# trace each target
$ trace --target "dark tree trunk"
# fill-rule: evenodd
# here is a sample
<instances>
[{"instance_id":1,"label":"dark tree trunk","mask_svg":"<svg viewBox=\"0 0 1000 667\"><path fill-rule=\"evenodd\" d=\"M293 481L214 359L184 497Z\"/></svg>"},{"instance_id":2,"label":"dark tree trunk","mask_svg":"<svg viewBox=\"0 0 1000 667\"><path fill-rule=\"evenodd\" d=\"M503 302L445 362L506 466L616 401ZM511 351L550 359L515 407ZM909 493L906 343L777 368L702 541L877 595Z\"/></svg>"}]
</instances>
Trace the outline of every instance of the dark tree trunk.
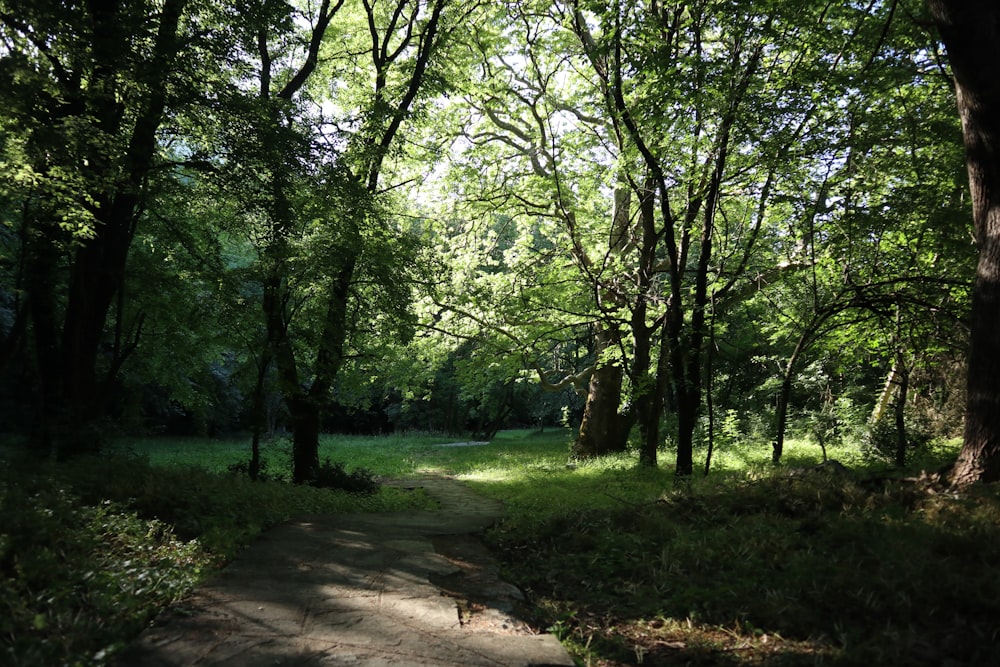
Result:
<instances>
[{"instance_id":1,"label":"dark tree trunk","mask_svg":"<svg viewBox=\"0 0 1000 667\"><path fill-rule=\"evenodd\" d=\"M658 463L657 450L661 443L661 437L660 428L664 411L669 408L676 412L676 405L668 405L671 401L669 370L669 356L667 352L667 346L663 344L661 334L661 342L660 355L657 361L653 394L650 407L646 417L648 421L646 426L643 430L643 439L641 444L639 465L643 467L656 467Z\"/></svg>"},{"instance_id":2,"label":"dark tree trunk","mask_svg":"<svg viewBox=\"0 0 1000 667\"><path fill-rule=\"evenodd\" d=\"M318 403L305 396L300 396L288 401L293 433L293 482L297 484L306 483L316 478L319 467L319 457L318 453L321 411Z\"/></svg>"},{"instance_id":3,"label":"dark tree trunk","mask_svg":"<svg viewBox=\"0 0 1000 667\"><path fill-rule=\"evenodd\" d=\"M356 249L342 248L341 255L344 263L337 275L330 293L324 326L316 354L314 377L301 407L301 421L295 419L293 414L293 423L298 423L293 437L295 462L294 478L313 478L319 467L319 435L322 411L328 404L330 391L343 363L344 349L348 334L348 304L357 260ZM306 466L301 471L298 466Z\"/></svg>"},{"instance_id":4,"label":"dark tree trunk","mask_svg":"<svg viewBox=\"0 0 1000 667\"><path fill-rule=\"evenodd\" d=\"M263 306L267 326L268 346L276 367L281 392L290 414L293 434L293 481L300 483L314 479L319 467L319 436L323 409L327 404L328 396L342 364L348 325L347 308L357 256L347 249L341 251L345 264L337 276L330 293L324 324L316 354L313 377L307 389L300 380L298 365L288 327L286 308L288 296L284 282L280 275L281 243L271 249L273 267L270 276L265 280Z\"/></svg>"},{"instance_id":5,"label":"dark tree trunk","mask_svg":"<svg viewBox=\"0 0 1000 667\"><path fill-rule=\"evenodd\" d=\"M642 398L642 404L637 411L638 422L640 434L639 466L652 468L658 466L658 456L657 452L660 442L660 426L663 407L663 396L658 390L654 378L650 377L648 381L654 386L646 390Z\"/></svg>"},{"instance_id":6,"label":"dark tree trunk","mask_svg":"<svg viewBox=\"0 0 1000 667\"><path fill-rule=\"evenodd\" d=\"M45 228L27 230L25 251L24 274L24 287L28 296L28 309L32 323L37 389L36 406L30 440L32 451L39 456L45 457L51 454L56 440L57 425L62 422L60 403L61 391L61 375L58 331L60 326L56 303L56 285L60 261L55 235L45 233Z\"/></svg>"},{"instance_id":7,"label":"dark tree trunk","mask_svg":"<svg viewBox=\"0 0 1000 667\"><path fill-rule=\"evenodd\" d=\"M959 485L977 482L1000 481L1000 76L1000 5L994 0L929 0L928 4L946 47L954 76L958 110L962 122L979 258L973 293L967 386L968 398L963 447L953 471L952 482Z\"/></svg>"},{"instance_id":8,"label":"dark tree trunk","mask_svg":"<svg viewBox=\"0 0 1000 667\"><path fill-rule=\"evenodd\" d=\"M97 451L101 445L94 424L101 416L103 403L98 391L98 356L110 308L123 276L114 274L124 270L125 254L105 253L101 246L121 245L119 237L122 230L102 225L104 233L94 239L93 244L81 249L76 258L70 281L69 294L62 339L63 398L66 410L68 432L66 439L59 444L59 455L63 457Z\"/></svg>"},{"instance_id":9,"label":"dark tree trunk","mask_svg":"<svg viewBox=\"0 0 1000 667\"><path fill-rule=\"evenodd\" d=\"M663 407L663 392L656 374L652 368L652 350L655 327L647 325L648 305L657 263L656 252L659 236L656 229L655 182L652 178L647 178L641 193L639 210L642 236L639 260L639 275L637 300L634 306L630 325L633 338L633 364L631 374L636 415L639 422L640 437L639 465L643 467L657 467L657 449L660 443L660 424Z\"/></svg>"},{"instance_id":10,"label":"dark tree trunk","mask_svg":"<svg viewBox=\"0 0 1000 667\"><path fill-rule=\"evenodd\" d=\"M680 477L691 477L693 473L693 451L694 437L700 405L700 397L696 392L686 391L679 396L678 425L678 433L675 476Z\"/></svg>"},{"instance_id":11,"label":"dark tree trunk","mask_svg":"<svg viewBox=\"0 0 1000 667\"><path fill-rule=\"evenodd\" d=\"M99 442L94 424L102 415L104 407L98 379L98 357L110 309L123 282L126 261L143 201L146 180L154 161L156 137L166 106L166 83L178 48L177 29L187 0L166 0L160 15L154 55L145 85L148 94L131 113L134 119L121 160L102 154L91 155L87 176L96 184L86 204L95 217L94 236L81 245L72 259L61 338L54 344L50 321L54 309L43 302L50 301L47 288L35 283L35 294L30 294L35 325L45 329L40 340L39 360L44 389L42 439L51 442L53 429L61 434L54 444L61 458L95 450ZM98 131L110 136L120 134L124 120L130 116L117 96L119 60L125 39L115 8L112 4L91 3L93 26L93 72L83 99L68 113L80 113ZM50 259L43 260L35 269L56 268ZM58 364L58 373L53 373L48 364ZM79 91L66 92L74 100ZM102 190L113 185L111 192Z\"/></svg>"},{"instance_id":12,"label":"dark tree trunk","mask_svg":"<svg viewBox=\"0 0 1000 667\"><path fill-rule=\"evenodd\" d=\"M293 234L297 215L289 199L293 184L288 178L287 157L275 145L268 156L268 167L274 181L270 184L272 245L265 253L270 264L266 271L263 305L267 321L268 337L277 370L281 392L292 417L293 437L293 479L298 482L314 479L319 466L318 441L322 413L342 364L349 326L348 308L355 271L362 252L360 231L355 227L346 245L329 250L342 261L333 281L314 360L312 381L307 388L299 382L299 371L289 331L288 290L283 281L284 250ZM388 113L379 136L369 137L369 151L362 172L355 176L360 187L371 197L378 192L382 164L420 89L433 51L437 44L436 33L446 2L437 0L422 28L412 68L402 98L394 108L381 108ZM266 29L258 35L261 62L260 97L292 100L316 69L326 30L343 3L322 0L313 25L305 60L297 71L276 94L271 90L273 62L268 47ZM385 105L386 71L404 51L388 55L388 41L379 45L377 37L372 51L377 67L375 94L378 106ZM271 108L258 131L265 146L270 132L280 128L284 112L279 105Z\"/></svg>"},{"instance_id":13,"label":"dark tree trunk","mask_svg":"<svg viewBox=\"0 0 1000 667\"><path fill-rule=\"evenodd\" d=\"M798 361L805 349L811 331L808 330L801 335L793 352L787 361L776 403L776 432L775 439L772 445L772 462L775 466L780 463L783 452L784 439L787 428L787 413Z\"/></svg>"},{"instance_id":14,"label":"dark tree trunk","mask_svg":"<svg viewBox=\"0 0 1000 667\"><path fill-rule=\"evenodd\" d=\"M266 398L266 380L270 365L270 352L266 349L257 362L257 376L252 397L252 407L251 412L252 428L251 456L248 472L251 479L256 480L260 478L262 470L260 454L260 442L267 425Z\"/></svg>"},{"instance_id":15,"label":"dark tree trunk","mask_svg":"<svg viewBox=\"0 0 1000 667\"><path fill-rule=\"evenodd\" d=\"M694 354L700 355L700 349L692 350L690 340L683 337L683 312L674 304L678 302L673 295L668 303L661 345L661 358L658 370L661 380L669 374L669 381L672 386L677 418L675 476L682 478L690 477L693 473L693 454L694 436L700 405L699 377L692 378L689 374L691 370L700 373L693 365L688 363Z\"/></svg>"}]
</instances>

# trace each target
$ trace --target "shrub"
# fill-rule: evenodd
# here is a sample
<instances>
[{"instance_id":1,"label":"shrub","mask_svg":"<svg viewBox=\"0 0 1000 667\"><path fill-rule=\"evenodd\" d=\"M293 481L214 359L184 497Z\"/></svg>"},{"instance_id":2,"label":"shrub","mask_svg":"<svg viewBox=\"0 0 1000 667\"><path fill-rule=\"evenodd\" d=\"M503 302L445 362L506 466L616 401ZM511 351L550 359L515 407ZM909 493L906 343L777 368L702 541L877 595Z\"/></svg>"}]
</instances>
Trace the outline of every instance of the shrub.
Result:
<instances>
[{"instance_id":1,"label":"shrub","mask_svg":"<svg viewBox=\"0 0 1000 667\"><path fill-rule=\"evenodd\" d=\"M256 481L281 480L282 478L281 474L274 474L269 471L268 459L261 458L259 462L259 467L255 478L251 473L251 461L244 459L226 466L227 471L237 476L250 478Z\"/></svg>"},{"instance_id":2,"label":"shrub","mask_svg":"<svg viewBox=\"0 0 1000 667\"><path fill-rule=\"evenodd\" d=\"M880 419L866 429L862 437L861 448L864 458L873 463L887 463L894 464L897 450L897 432L894 420L888 419ZM920 424L907 424L906 431L907 445L906 449L907 461L917 454L927 449L931 440L930 432Z\"/></svg>"},{"instance_id":3,"label":"shrub","mask_svg":"<svg viewBox=\"0 0 1000 667\"><path fill-rule=\"evenodd\" d=\"M96 662L124 638L138 631L156 610L180 597L192 587L211 559L196 541L185 542L177 538L168 524L142 518L119 504L107 501L94 506L82 505L78 496L60 481L6 468L0 483L0 638L0 664L75 664L88 654Z\"/></svg>"},{"instance_id":4,"label":"shrub","mask_svg":"<svg viewBox=\"0 0 1000 667\"><path fill-rule=\"evenodd\" d=\"M375 476L371 471L361 468L347 472L343 463L339 462L332 462L327 457L320 466L315 479L311 481L311 485L320 488L337 489L360 495L373 495L379 491L380 485Z\"/></svg>"}]
</instances>

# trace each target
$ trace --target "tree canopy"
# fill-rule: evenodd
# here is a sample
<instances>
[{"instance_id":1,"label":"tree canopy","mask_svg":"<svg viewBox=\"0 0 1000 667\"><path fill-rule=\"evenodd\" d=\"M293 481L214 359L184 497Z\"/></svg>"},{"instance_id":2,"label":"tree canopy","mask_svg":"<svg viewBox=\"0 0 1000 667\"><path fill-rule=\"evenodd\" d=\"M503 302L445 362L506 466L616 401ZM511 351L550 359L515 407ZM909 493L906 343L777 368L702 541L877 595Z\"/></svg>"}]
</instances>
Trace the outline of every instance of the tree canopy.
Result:
<instances>
[{"instance_id":1,"label":"tree canopy","mask_svg":"<svg viewBox=\"0 0 1000 667\"><path fill-rule=\"evenodd\" d=\"M446 430L487 436L508 425L574 427L571 455L585 457L634 448L648 467L668 452L679 477L694 473L696 449L713 446L723 424L769 447L779 463L787 430L821 439L817 415L833 415L838 437L892 419L896 463L924 436L954 437L968 337L977 360L996 355L986 279L992 171L984 162L997 124L992 109L990 8L973 2L874 0L864 3L719 0L596 3L579 0L512 0L499 4L434 0L255 0L249 4L187 0L64 3L4 0L0 2L0 239L0 390L9 430L40 454L68 456L100 448L101 433L133 430L291 432L297 481L315 476L322 430ZM993 478L996 424L974 418L964 435L980 458L963 455L961 479ZM971 364L969 414L987 414L1000 393L989 382L991 360Z\"/></svg>"}]
</instances>

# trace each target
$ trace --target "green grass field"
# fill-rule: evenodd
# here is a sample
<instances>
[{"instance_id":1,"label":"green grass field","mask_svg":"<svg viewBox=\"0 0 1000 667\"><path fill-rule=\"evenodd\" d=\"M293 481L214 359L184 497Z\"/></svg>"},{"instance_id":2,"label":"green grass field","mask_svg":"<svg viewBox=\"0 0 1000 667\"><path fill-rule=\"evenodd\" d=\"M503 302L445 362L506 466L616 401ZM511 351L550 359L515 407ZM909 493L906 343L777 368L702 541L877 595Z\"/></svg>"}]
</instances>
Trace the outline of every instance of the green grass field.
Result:
<instances>
[{"instance_id":1,"label":"green grass field","mask_svg":"<svg viewBox=\"0 0 1000 667\"><path fill-rule=\"evenodd\" d=\"M425 434L378 436L322 436L320 443L320 458L345 463L348 468L364 468L386 478L398 478L430 473L457 474L506 463L512 467L542 465L546 461L566 463L570 435L562 430L550 430L543 433L524 431L501 432L488 446L456 447L441 446L461 442L460 438ZM118 440L114 446L114 451L143 458L155 466L192 466L223 473L230 465L249 459L250 447L248 438L219 439L187 438L139 438ZM290 477L290 439L277 437L262 443L262 456L268 463L268 471L280 477Z\"/></svg>"},{"instance_id":2,"label":"green grass field","mask_svg":"<svg viewBox=\"0 0 1000 667\"><path fill-rule=\"evenodd\" d=\"M925 452L910 472L868 465L853 447L830 448L828 454L849 466L846 475L803 471L821 461L819 448L807 442L788 442L782 468L771 467L769 447L745 445L715 452L712 472L677 484L665 450L658 470L637 470L635 455L623 454L589 462L568 462L569 432L503 432L487 446L445 447L453 439L435 436L325 437L320 457L387 478L451 474L505 503L509 517L485 537L512 580L528 593L533 623L558 633L583 665L830 665L993 664L1000 653L1000 495L991 486L955 496L924 482L895 479L939 466L955 455L956 443ZM101 665L160 608L179 597L267 527L299 513L378 511L431 506L425 497L388 487L371 497L287 484L288 443L277 439L263 448L272 482L252 482L228 469L249 457L248 440L136 439L118 441L109 457L60 465L7 458L0 467L0 561L5 577L0 588L0 663Z\"/></svg>"}]
</instances>

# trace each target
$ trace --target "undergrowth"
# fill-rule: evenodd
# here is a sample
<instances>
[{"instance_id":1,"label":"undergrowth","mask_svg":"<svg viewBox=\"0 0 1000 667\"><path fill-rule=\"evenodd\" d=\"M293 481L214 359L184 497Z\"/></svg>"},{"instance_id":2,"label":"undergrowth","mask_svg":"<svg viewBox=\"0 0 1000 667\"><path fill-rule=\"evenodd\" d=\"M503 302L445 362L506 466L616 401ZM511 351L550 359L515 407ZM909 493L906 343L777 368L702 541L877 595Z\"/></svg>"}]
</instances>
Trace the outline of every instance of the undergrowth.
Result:
<instances>
[{"instance_id":1,"label":"undergrowth","mask_svg":"<svg viewBox=\"0 0 1000 667\"><path fill-rule=\"evenodd\" d=\"M638 470L633 452L570 465L566 432L504 433L487 447L440 447L448 438L326 438L320 455L358 466L351 472L330 463L331 475L364 477L451 474L505 503L509 517L487 536L511 580L528 593L538 626L557 632L583 665L1000 665L1000 492L991 486L954 496L927 482L899 479L907 474L866 462L856 450L828 446L829 454L847 464L847 473L818 474L819 448L808 443L787 443L784 467L770 467L768 448L731 445L716 451L711 475L677 484L669 466ZM298 514L389 510L428 505L426 499L389 486L368 495L250 480L225 469L246 456L245 446L209 441L149 441L123 448L138 455L75 461L71 466L8 461L0 466L0 664L101 665L163 606L182 595L266 527ZM954 448L935 446L922 451L917 467L934 469L954 454ZM271 461L285 459L277 445Z\"/></svg>"},{"instance_id":2,"label":"undergrowth","mask_svg":"<svg viewBox=\"0 0 1000 667\"><path fill-rule=\"evenodd\" d=\"M252 482L244 477L190 466L156 467L137 457L85 459L62 465L21 459L0 461L0 665L102 665L161 609L187 593L203 576L227 561L264 529L298 514L396 510L432 506L427 497L387 487L361 494L273 482Z\"/></svg>"},{"instance_id":3,"label":"undergrowth","mask_svg":"<svg viewBox=\"0 0 1000 667\"><path fill-rule=\"evenodd\" d=\"M557 631L585 663L597 665L750 664L815 665L997 665L1000 652L1000 493L992 487L955 497L923 481L875 478L859 473L844 475L777 473L750 480L698 485L645 498L623 497L609 506L550 511L545 519L518 511L490 537L512 580L528 592L538 611L537 623ZM565 481L584 497L602 492L608 481Z\"/></svg>"}]
</instances>

